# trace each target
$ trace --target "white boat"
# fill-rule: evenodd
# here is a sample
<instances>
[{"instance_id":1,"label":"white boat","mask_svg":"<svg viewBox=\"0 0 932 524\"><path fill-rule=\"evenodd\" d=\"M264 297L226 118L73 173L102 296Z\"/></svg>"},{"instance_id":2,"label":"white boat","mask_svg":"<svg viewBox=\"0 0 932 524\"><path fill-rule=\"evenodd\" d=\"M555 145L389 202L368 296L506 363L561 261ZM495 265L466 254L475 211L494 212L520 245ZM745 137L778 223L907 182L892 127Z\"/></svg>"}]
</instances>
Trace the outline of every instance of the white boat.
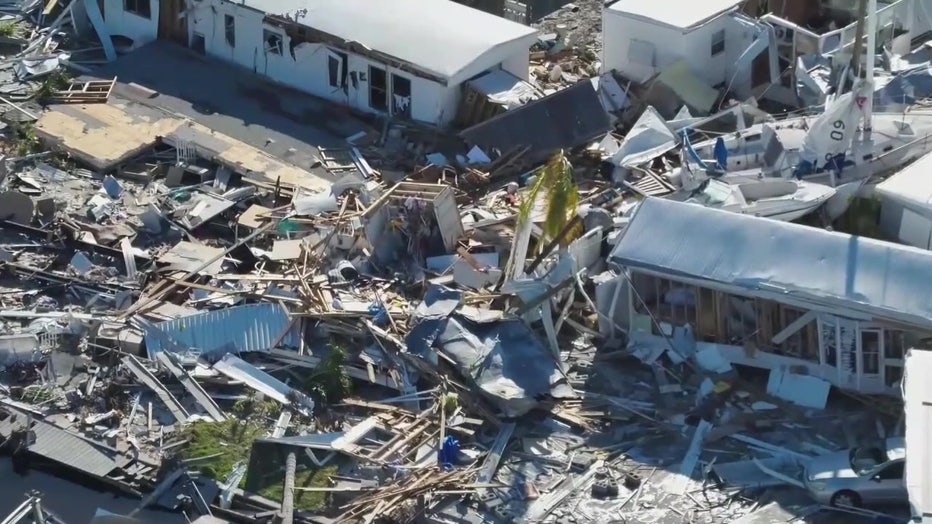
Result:
<instances>
[{"instance_id":1,"label":"white boat","mask_svg":"<svg viewBox=\"0 0 932 524\"><path fill-rule=\"evenodd\" d=\"M885 113L873 114L870 132L858 129L838 166L823 162L802 171L804 142L817 121L817 117L797 117L775 123L754 125L731 135L694 144L693 148L700 159L714 163L716 142L722 141L727 157L723 170L728 178L762 176L780 178L800 177L805 180L836 186L884 175L897 170L912 161L932 152L932 111L922 110L897 114ZM689 175L685 164L669 172L668 177L674 183Z\"/></svg>"},{"instance_id":2,"label":"white boat","mask_svg":"<svg viewBox=\"0 0 932 524\"><path fill-rule=\"evenodd\" d=\"M834 188L825 185L795 180L769 179L748 180L732 183L713 178L708 178L692 191L685 190L671 194L667 198L724 210L737 213L783 221L791 221L796 220L814 211L829 200L836 192Z\"/></svg>"},{"instance_id":3,"label":"white boat","mask_svg":"<svg viewBox=\"0 0 932 524\"><path fill-rule=\"evenodd\" d=\"M855 81L850 91L828 102L823 113L813 117L796 117L776 123L751 126L732 134L691 145L684 135L682 167L668 173L673 181L680 180L685 186L704 175L692 168L691 163L704 171L707 165L713 165L728 178L744 178L757 176L803 179L836 187L861 182L898 170L908 163L932 152L932 111L920 110L897 113L874 113L872 109L873 87L874 69L875 52L867 52L864 78ZM875 49L876 13L868 9L866 49ZM870 0L871 6L876 6L876 0Z\"/></svg>"}]
</instances>

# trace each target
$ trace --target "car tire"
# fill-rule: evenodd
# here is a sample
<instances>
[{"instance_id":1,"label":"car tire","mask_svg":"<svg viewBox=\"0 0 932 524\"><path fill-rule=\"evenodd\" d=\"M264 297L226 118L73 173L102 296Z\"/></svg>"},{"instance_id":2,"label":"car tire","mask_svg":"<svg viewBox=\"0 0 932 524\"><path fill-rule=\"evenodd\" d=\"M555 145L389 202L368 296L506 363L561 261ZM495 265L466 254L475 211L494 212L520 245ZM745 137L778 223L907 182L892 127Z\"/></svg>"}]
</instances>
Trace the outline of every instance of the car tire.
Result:
<instances>
[{"instance_id":1,"label":"car tire","mask_svg":"<svg viewBox=\"0 0 932 524\"><path fill-rule=\"evenodd\" d=\"M830 500L830 505L834 507L850 506L855 507L861 507L861 498L856 492L848 490L843 490L833 494Z\"/></svg>"}]
</instances>

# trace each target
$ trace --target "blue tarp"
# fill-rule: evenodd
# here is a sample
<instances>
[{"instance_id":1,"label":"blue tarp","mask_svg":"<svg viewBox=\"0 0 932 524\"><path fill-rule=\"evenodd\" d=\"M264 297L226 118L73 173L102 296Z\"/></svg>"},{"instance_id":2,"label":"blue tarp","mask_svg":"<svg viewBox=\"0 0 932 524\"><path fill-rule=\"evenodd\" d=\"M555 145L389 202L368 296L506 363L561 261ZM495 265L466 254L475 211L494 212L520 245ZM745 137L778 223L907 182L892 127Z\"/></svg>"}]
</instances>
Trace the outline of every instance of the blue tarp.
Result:
<instances>
[{"instance_id":1,"label":"blue tarp","mask_svg":"<svg viewBox=\"0 0 932 524\"><path fill-rule=\"evenodd\" d=\"M438 452L438 460L440 464L444 469L449 470L453 468L457 463L460 449L460 445L457 439L452 436L446 436Z\"/></svg>"}]
</instances>

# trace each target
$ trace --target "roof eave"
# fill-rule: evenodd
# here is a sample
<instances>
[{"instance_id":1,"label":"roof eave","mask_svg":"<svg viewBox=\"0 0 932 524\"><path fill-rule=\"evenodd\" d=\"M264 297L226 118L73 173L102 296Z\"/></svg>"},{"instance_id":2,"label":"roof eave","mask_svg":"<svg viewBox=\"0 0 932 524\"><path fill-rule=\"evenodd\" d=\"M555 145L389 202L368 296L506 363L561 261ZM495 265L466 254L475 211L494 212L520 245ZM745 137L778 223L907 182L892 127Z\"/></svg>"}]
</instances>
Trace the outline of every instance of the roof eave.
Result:
<instances>
[{"instance_id":1,"label":"roof eave","mask_svg":"<svg viewBox=\"0 0 932 524\"><path fill-rule=\"evenodd\" d=\"M679 26L667 23L656 19L633 13L615 10L610 10L613 12L628 18L645 22L658 26L678 31L684 34L694 31L706 25L710 22L720 17L729 15L739 10L737 5L732 7L712 14L695 23L688 26Z\"/></svg>"},{"instance_id":2,"label":"roof eave","mask_svg":"<svg viewBox=\"0 0 932 524\"><path fill-rule=\"evenodd\" d=\"M448 76L448 85L458 85L465 82L474 76L474 74L469 74L470 67L483 57L491 52L506 46L527 40L529 43L537 38L538 30L531 28L527 28L530 30L526 34L504 41L495 44L476 56L470 61L459 68L454 72ZM530 53L530 44L526 52Z\"/></svg>"}]
</instances>

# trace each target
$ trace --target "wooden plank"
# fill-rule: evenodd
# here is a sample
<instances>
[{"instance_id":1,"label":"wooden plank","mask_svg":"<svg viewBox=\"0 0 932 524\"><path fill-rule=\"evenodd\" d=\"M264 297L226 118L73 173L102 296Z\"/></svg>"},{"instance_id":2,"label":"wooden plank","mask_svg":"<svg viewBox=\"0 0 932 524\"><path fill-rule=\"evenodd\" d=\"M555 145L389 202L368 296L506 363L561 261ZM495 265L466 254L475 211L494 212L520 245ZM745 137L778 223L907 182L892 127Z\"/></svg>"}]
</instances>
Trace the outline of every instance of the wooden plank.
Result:
<instances>
[{"instance_id":1,"label":"wooden plank","mask_svg":"<svg viewBox=\"0 0 932 524\"><path fill-rule=\"evenodd\" d=\"M49 0L46 4L42 12L42 16L50 16L58 4L58 0Z\"/></svg>"}]
</instances>

